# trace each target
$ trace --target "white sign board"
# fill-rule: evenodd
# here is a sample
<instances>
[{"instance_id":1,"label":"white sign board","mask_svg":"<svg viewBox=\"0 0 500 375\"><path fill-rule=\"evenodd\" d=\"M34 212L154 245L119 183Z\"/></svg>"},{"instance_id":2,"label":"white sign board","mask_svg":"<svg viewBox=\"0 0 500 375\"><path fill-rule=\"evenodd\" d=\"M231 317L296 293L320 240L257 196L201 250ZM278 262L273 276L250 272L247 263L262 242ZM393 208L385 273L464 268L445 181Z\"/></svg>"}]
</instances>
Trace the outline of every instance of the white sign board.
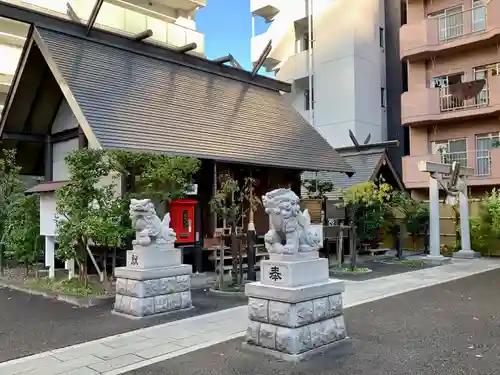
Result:
<instances>
[{"instance_id":1,"label":"white sign board","mask_svg":"<svg viewBox=\"0 0 500 375\"><path fill-rule=\"evenodd\" d=\"M40 234L44 236L56 236L56 217L57 217L55 192L49 192L40 194Z\"/></svg>"}]
</instances>

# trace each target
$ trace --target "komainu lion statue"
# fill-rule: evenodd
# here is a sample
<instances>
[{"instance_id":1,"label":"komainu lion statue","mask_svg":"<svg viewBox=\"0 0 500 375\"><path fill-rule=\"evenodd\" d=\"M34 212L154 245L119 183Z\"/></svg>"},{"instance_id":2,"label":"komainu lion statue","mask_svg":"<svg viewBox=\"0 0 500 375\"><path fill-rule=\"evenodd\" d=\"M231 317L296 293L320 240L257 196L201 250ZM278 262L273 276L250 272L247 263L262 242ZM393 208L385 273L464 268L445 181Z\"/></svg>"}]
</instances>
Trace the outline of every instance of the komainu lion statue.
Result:
<instances>
[{"instance_id":1,"label":"komainu lion statue","mask_svg":"<svg viewBox=\"0 0 500 375\"><path fill-rule=\"evenodd\" d=\"M136 233L136 237L132 245L137 245L148 246L152 244L173 244L176 239L176 233L170 227L170 213L167 213L161 221L157 215L153 204L150 199L131 199L129 210L130 217L132 222L132 226Z\"/></svg>"},{"instance_id":2,"label":"komainu lion statue","mask_svg":"<svg viewBox=\"0 0 500 375\"><path fill-rule=\"evenodd\" d=\"M300 211L300 199L294 192L289 189L280 188L272 191L262 197L263 204L265 211L270 217L270 229L265 236L265 245L268 252L270 253L293 254L299 252L303 252L318 251L321 241L319 234L310 230L311 219L308 210ZM285 241L284 246L282 243L283 236Z\"/></svg>"}]
</instances>

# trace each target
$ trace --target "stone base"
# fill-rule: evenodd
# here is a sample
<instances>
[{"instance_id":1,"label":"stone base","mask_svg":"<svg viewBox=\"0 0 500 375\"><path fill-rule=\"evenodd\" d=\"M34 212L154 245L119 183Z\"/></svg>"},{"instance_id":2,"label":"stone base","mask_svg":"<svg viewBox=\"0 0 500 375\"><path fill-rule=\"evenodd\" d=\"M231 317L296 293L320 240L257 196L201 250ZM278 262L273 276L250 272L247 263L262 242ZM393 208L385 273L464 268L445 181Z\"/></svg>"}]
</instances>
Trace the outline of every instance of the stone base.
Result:
<instances>
[{"instance_id":1,"label":"stone base","mask_svg":"<svg viewBox=\"0 0 500 375\"><path fill-rule=\"evenodd\" d=\"M117 268L116 295L114 309L115 312L138 318L146 317L187 309L192 307L190 287L190 274L191 266L182 265L175 267L168 267L164 269L145 270L127 269L127 267ZM186 272L188 268L190 273L179 274L178 272L183 269ZM157 277L144 277L153 275Z\"/></svg>"},{"instance_id":2,"label":"stone base","mask_svg":"<svg viewBox=\"0 0 500 375\"><path fill-rule=\"evenodd\" d=\"M137 316L131 315L124 313L122 313L113 309L111 312L114 315L134 320L138 320L145 319L160 317L168 315L179 312L185 312L195 308L192 305L191 307L179 310L167 311L167 312L150 315L144 316Z\"/></svg>"},{"instance_id":3,"label":"stone base","mask_svg":"<svg viewBox=\"0 0 500 375\"><path fill-rule=\"evenodd\" d=\"M174 247L174 244L153 244L145 247L138 245L134 245L132 250L128 250L126 253L126 264L128 268L137 269L143 269L162 268L176 266L180 265L181 263L182 254L180 249Z\"/></svg>"},{"instance_id":4,"label":"stone base","mask_svg":"<svg viewBox=\"0 0 500 375\"><path fill-rule=\"evenodd\" d=\"M249 298L248 308L250 321L246 336L246 341L249 347L263 348L267 352L283 359L295 361L316 353L321 348L343 340L347 337L343 313L342 294L344 286L340 280L329 280L325 282L306 286L295 287L271 286L260 283L247 284L246 293Z\"/></svg>"},{"instance_id":5,"label":"stone base","mask_svg":"<svg viewBox=\"0 0 500 375\"><path fill-rule=\"evenodd\" d=\"M305 352L297 354L289 354L282 352L258 346L245 342L243 342L242 347L243 349L260 354L272 356L277 358L283 360L291 362L298 362L306 360L313 356L321 354L331 349L335 349L335 353L339 353L339 351L344 351L352 347L352 343L347 336L346 338L338 341L333 342Z\"/></svg>"},{"instance_id":6,"label":"stone base","mask_svg":"<svg viewBox=\"0 0 500 375\"><path fill-rule=\"evenodd\" d=\"M428 255L422 258L422 259L426 264L435 265L442 265L451 262L451 258L449 257L445 257L441 255L437 256Z\"/></svg>"},{"instance_id":7,"label":"stone base","mask_svg":"<svg viewBox=\"0 0 500 375\"><path fill-rule=\"evenodd\" d=\"M479 252L476 252L472 250L460 250L458 251L453 253L453 258L462 259L469 259L480 258L481 256Z\"/></svg>"}]
</instances>

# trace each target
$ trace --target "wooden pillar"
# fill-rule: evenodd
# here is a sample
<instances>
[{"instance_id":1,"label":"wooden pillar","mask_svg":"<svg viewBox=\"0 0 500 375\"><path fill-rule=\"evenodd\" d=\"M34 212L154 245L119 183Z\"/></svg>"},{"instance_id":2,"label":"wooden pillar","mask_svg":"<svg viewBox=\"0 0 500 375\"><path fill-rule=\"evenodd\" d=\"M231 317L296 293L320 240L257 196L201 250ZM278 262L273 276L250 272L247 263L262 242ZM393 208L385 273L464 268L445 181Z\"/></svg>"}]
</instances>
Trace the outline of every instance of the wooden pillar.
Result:
<instances>
[{"instance_id":1,"label":"wooden pillar","mask_svg":"<svg viewBox=\"0 0 500 375\"><path fill-rule=\"evenodd\" d=\"M44 159L45 157L44 164L44 177L45 181L52 181L53 177L53 144L51 135L47 135L45 142Z\"/></svg>"},{"instance_id":2,"label":"wooden pillar","mask_svg":"<svg viewBox=\"0 0 500 375\"><path fill-rule=\"evenodd\" d=\"M217 165L216 161L213 161L213 180L212 193L212 197L213 197L217 194L218 182L218 178ZM214 235L217 227L217 214L214 212L212 216L212 235Z\"/></svg>"},{"instance_id":3,"label":"wooden pillar","mask_svg":"<svg viewBox=\"0 0 500 375\"><path fill-rule=\"evenodd\" d=\"M88 147L88 141L81 127L79 127L78 130L78 145L79 149L83 149Z\"/></svg>"}]
</instances>

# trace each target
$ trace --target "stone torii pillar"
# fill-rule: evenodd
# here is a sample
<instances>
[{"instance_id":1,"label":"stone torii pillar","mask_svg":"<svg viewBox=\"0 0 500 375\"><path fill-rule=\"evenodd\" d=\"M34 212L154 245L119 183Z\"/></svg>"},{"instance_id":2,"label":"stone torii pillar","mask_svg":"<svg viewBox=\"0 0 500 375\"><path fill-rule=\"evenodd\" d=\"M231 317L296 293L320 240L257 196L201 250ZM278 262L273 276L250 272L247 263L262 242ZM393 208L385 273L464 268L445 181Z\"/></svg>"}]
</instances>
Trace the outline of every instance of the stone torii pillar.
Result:
<instances>
[{"instance_id":1,"label":"stone torii pillar","mask_svg":"<svg viewBox=\"0 0 500 375\"><path fill-rule=\"evenodd\" d=\"M418 166L420 171L429 173L429 182L430 220L429 224L430 228L430 254L426 258L430 263L439 264L451 260L441 255L440 250L440 226L439 203L439 185L441 184L444 189L455 188L459 192L461 236L462 250L456 253L455 257L468 258L473 258L476 254L470 248L469 212L468 208L467 187L467 178L474 174L474 169L467 167L459 167L458 173L456 181L452 182L453 186L445 186L444 178L449 177L453 172L451 164L444 164L425 161L421 161Z\"/></svg>"}]
</instances>

